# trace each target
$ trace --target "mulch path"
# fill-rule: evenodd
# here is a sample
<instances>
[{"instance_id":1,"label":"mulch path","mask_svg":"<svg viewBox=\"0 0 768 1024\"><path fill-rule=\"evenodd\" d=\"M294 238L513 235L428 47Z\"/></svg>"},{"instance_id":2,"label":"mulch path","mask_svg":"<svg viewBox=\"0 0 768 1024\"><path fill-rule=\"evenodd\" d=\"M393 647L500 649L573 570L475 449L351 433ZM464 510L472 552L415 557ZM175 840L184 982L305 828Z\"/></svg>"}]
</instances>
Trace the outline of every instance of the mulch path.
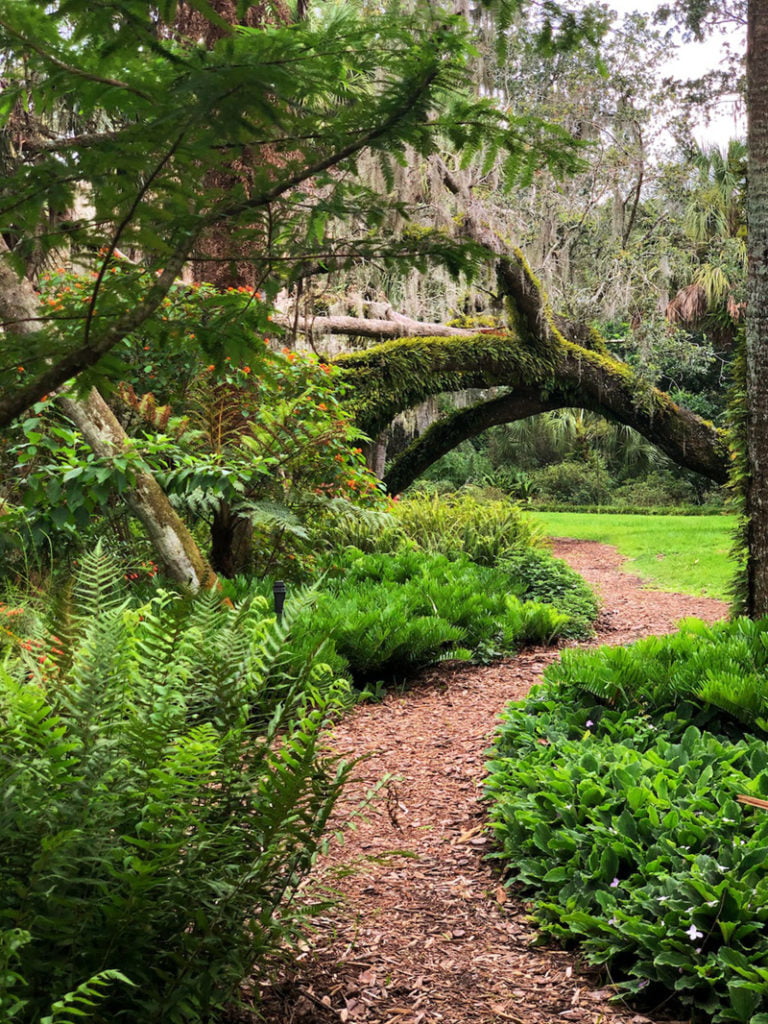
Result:
<instances>
[{"instance_id":1,"label":"mulch path","mask_svg":"<svg viewBox=\"0 0 768 1024\"><path fill-rule=\"evenodd\" d=\"M509 701L523 698L558 652L550 649L529 649L516 657L481 667L452 662L423 671L404 692L390 692L381 703L359 706L332 730L331 747L351 757L366 753L339 817L351 816L368 788L391 776L354 830L321 861L315 876L342 896L342 903L319 918L310 945L281 975L263 986L256 1004L266 1024L438 1024L537 1024L559 1021L641 1024L648 1019L627 1006L611 1004L607 981L587 972L572 953L536 945L537 936L528 919L529 906L504 889L497 870L485 857L489 849L482 796L484 762L498 716ZM592 542L562 540L553 549L598 589L603 606L594 643L624 644L644 636L671 632L682 617L694 616L713 622L726 616L727 606L719 601L642 589L641 581L621 571L622 558L614 549Z\"/></svg>"}]
</instances>

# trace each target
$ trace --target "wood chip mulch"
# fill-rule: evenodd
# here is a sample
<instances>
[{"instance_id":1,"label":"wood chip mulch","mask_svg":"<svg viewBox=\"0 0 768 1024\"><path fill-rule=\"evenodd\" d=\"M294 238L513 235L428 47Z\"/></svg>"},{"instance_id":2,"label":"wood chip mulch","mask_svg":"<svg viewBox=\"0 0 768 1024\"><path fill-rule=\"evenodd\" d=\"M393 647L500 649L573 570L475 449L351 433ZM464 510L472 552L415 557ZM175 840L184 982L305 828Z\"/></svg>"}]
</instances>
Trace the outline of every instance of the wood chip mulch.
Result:
<instances>
[{"instance_id":1,"label":"wood chip mulch","mask_svg":"<svg viewBox=\"0 0 768 1024\"><path fill-rule=\"evenodd\" d=\"M367 754L339 812L340 820L353 814L366 790L390 776L356 828L322 860L314 877L341 896L338 906L319 917L308 948L254 995L259 1018L270 1024L492 1024L540 1024L557 1021L612 1024L640 1024L651 1019L622 1004L611 1003L610 979L588 973L573 953L541 945L529 920L529 906L504 888L498 869L486 857L492 847L483 827L486 815L482 795L485 760L498 716L509 701L523 698L558 652L536 648L481 668L452 661L424 671L403 692L390 692L381 703L360 706L336 726L329 740L333 749L351 757ZM646 635L670 632L681 617L696 616L712 622L727 616L723 602L642 589L642 582L620 570L622 559L615 550L597 543L559 540L553 549L596 587L603 603L595 643L625 644Z\"/></svg>"}]
</instances>

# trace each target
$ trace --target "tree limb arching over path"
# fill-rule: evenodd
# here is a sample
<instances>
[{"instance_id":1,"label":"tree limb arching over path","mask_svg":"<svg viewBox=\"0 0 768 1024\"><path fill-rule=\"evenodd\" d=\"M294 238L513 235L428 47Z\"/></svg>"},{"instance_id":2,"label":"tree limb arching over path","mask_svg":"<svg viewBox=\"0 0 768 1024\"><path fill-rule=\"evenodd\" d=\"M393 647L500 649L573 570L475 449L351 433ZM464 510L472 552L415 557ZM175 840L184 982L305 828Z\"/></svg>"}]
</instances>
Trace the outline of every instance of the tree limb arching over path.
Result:
<instances>
[{"instance_id":1,"label":"tree limb arching over path","mask_svg":"<svg viewBox=\"0 0 768 1024\"><path fill-rule=\"evenodd\" d=\"M509 330L473 333L465 330L461 335L416 337L415 324L408 329L409 337L388 341L360 353L339 356L334 362L348 374L359 427L373 438L379 435L398 414L437 394L476 388L502 387L507 389L502 395L439 421L405 450L389 468L385 478L390 493L397 493L417 478L427 467L462 441L495 424L509 422L555 408L578 407L594 411L637 430L679 464L722 484L727 481L730 458L724 435L711 424L675 403L668 395L645 382L626 365L610 357L598 335L556 319L521 252L498 259L497 277L508 302Z\"/></svg>"}]
</instances>

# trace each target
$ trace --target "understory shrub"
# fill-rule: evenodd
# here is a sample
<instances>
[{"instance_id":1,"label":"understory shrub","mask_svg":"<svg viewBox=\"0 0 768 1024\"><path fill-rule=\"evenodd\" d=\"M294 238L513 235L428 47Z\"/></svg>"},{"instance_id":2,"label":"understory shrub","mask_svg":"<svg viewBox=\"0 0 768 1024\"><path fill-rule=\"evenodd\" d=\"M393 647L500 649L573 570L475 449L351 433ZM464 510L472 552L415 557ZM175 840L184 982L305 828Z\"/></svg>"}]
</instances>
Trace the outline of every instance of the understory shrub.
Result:
<instances>
[{"instance_id":1,"label":"understory shrub","mask_svg":"<svg viewBox=\"0 0 768 1024\"><path fill-rule=\"evenodd\" d=\"M278 626L259 598L229 607L217 593L187 601L161 590L142 604L125 596L121 572L101 553L83 559L72 605L55 624L24 639L5 629L6 653L0 676L0 947L5 950L3 1020L37 1024L51 1006L86 982L103 998L86 1015L100 1024L185 1024L211 1021L257 964L296 936L308 912L293 899L321 844L330 812L352 767L318 747L323 725L348 701L348 688L310 658L286 671L288 620Z\"/></svg>"},{"instance_id":2,"label":"understory shrub","mask_svg":"<svg viewBox=\"0 0 768 1024\"><path fill-rule=\"evenodd\" d=\"M645 640L628 648L603 648L596 652L566 652L561 663L548 670L544 684L505 712L490 763L491 824L510 883L533 895L536 917L544 932L568 943L577 942L588 961L607 968L618 992L629 993L651 1007L672 996L702 1019L768 1024L768 813L736 801L739 794L768 798L768 747L760 730L768 730L766 666L768 659L768 622L741 621L709 627L691 621L675 636Z\"/></svg>"},{"instance_id":3,"label":"understory shrub","mask_svg":"<svg viewBox=\"0 0 768 1024\"><path fill-rule=\"evenodd\" d=\"M359 684L381 679L401 678L421 666L449 657L482 659L512 652L523 644L549 643L575 626L570 617L551 603L521 600L518 595L525 589L519 577L504 569L477 565L464 557L451 558L404 548L393 554L378 553L368 554L352 549L337 558L336 567L307 617L295 623L293 645L303 658L315 651L337 671L345 668Z\"/></svg>"},{"instance_id":4,"label":"understory shrub","mask_svg":"<svg viewBox=\"0 0 768 1024\"><path fill-rule=\"evenodd\" d=\"M582 504L604 504L611 499L614 483L605 466L597 457L590 461L578 460L569 460L529 471L529 476L532 489L536 501L553 503Z\"/></svg>"},{"instance_id":5,"label":"understory shrub","mask_svg":"<svg viewBox=\"0 0 768 1024\"><path fill-rule=\"evenodd\" d=\"M624 505L642 507L687 505L695 505L698 497L696 490L690 482L680 475L676 475L668 471L664 472L657 471L637 480L628 481L615 488L611 500L619 506Z\"/></svg>"},{"instance_id":6,"label":"understory shrub","mask_svg":"<svg viewBox=\"0 0 768 1024\"><path fill-rule=\"evenodd\" d=\"M463 555L481 565L492 566L503 556L541 544L541 531L514 501L484 497L481 491L438 496L434 495L417 496L397 503L394 512L404 534L423 550L453 558Z\"/></svg>"},{"instance_id":7,"label":"understory shrub","mask_svg":"<svg viewBox=\"0 0 768 1024\"><path fill-rule=\"evenodd\" d=\"M334 539L338 549L350 544L366 552L381 551L395 551L404 545L453 558L464 556L482 565L493 566L500 557L543 544L541 530L516 502L489 496L479 490L447 494L418 493L393 503L388 523L384 518L337 521L334 528Z\"/></svg>"},{"instance_id":8,"label":"understory shrub","mask_svg":"<svg viewBox=\"0 0 768 1024\"><path fill-rule=\"evenodd\" d=\"M508 572L519 583L520 589L518 596L525 601L535 601L552 604L571 620L564 626L561 637L584 638L592 635L592 627L598 612L598 601L592 589L580 575L563 561L544 549L531 548L507 555L499 560L498 566Z\"/></svg>"}]
</instances>

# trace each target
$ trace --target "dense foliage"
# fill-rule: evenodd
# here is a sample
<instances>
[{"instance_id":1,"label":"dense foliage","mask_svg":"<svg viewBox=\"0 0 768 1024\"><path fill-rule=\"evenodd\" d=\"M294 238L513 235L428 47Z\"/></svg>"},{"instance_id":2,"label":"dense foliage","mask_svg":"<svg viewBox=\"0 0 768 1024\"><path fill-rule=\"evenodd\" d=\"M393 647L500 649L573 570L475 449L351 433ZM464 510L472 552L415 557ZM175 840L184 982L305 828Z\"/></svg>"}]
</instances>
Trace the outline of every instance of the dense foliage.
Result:
<instances>
[{"instance_id":1,"label":"dense foliage","mask_svg":"<svg viewBox=\"0 0 768 1024\"><path fill-rule=\"evenodd\" d=\"M11 970L0 987L3 1020L36 1023L53 1002L103 971L119 970L129 983L114 977L93 1015L96 1021L186 1022L211 1020L256 962L293 940L309 908L294 901L298 887L315 859L331 810L351 767L318 747L323 724L348 701L345 685L334 681L328 669L307 660L290 675L286 668L287 621L278 627L258 598L230 607L215 594L186 601L161 590L145 603L127 596L123 576L108 557L97 554L83 560L71 599L61 601L52 621L36 623L3 609L4 666L0 674L0 813L0 918Z\"/></svg>"},{"instance_id":2,"label":"dense foliage","mask_svg":"<svg viewBox=\"0 0 768 1024\"><path fill-rule=\"evenodd\" d=\"M446 657L482 659L511 653L526 643L545 644L584 625L558 610L556 601L547 604L519 599L526 585L519 575L505 569L480 566L463 556L448 560L445 556L405 550L395 554L364 554L353 549L337 559L339 578L329 579L308 619L295 627L295 644L300 652L310 651L322 644L322 658L330 660L335 669L345 668L359 684L405 679L418 668Z\"/></svg>"},{"instance_id":3,"label":"dense foliage","mask_svg":"<svg viewBox=\"0 0 768 1024\"><path fill-rule=\"evenodd\" d=\"M768 718L766 622L737 621L709 628L691 620L678 635L645 640L631 647L567 653L529 698L506 711L490 765L491 818L509 883L534 896L536 917L546 933L579 944L589 962L606 967L618 990L638 996L649 1008L671 995L716 1021L766 1022L767 1010L765 857L768 846L768 819L764 813L736 802L739 794L768 797L768 763L765 740Z\"/></svg>"},{"instance_id":4,"label":"dense foliage","mask_svg":"<svg viewBox=\"0 0 768 1024\"><path fill-rule=\"evenodd\" d=\"M323 572L314 606L295 622L291 644L294 657L305 658L315 653L338 673L346 673L360 686L402 680L421 666L450 657L482 661L512 652L527 644L549 644L560 638L589 636L598 607L593 592L577 574L542 548L528 519L514 503L464 493L447 502L420 496L392 503L392 514L349 518L335 527L336 549L317 560ZM241 579L228 592L235 594L253 589L253 584ZM267 595L269 582L256 587Z\"/></svg>"},{"instance_id":5,"label":"dense foliage","mask_svg":"<svg viewBox=\"0 0 768 1024\"><path fill-rule=\"evenodd\" d=\"M11 574L27 559L43 556L54 545L60 560L65 553L74 558L101 537L121 546L124 556L140 561L149 556L117 495L134 486L137 473L150 470L210 552L214 566L221 574L278 572L292 580L312 574L315 544L330 520L355 516L357 510L384 508L382 490L363 462L360 433L343 401L348 389L336 368L313 355L276 348L273 334L264 335L267 306L248 289L221 294L210 288L178 285L163 302L163 325L159 334L146 325L124 341L125 378L113 400L130 438L120 453L110 458L96 455L50 397L36 405L8 438L0 462L5 470L0 496L4 514L0 538L7 551L6 571ZM54 294L62 309L80 300L89 283L80 276L58 276ZM238 335L247 357L238 362L224 355L217 342L225 328L234 347Z\"/></svg>"}]
</instances>

